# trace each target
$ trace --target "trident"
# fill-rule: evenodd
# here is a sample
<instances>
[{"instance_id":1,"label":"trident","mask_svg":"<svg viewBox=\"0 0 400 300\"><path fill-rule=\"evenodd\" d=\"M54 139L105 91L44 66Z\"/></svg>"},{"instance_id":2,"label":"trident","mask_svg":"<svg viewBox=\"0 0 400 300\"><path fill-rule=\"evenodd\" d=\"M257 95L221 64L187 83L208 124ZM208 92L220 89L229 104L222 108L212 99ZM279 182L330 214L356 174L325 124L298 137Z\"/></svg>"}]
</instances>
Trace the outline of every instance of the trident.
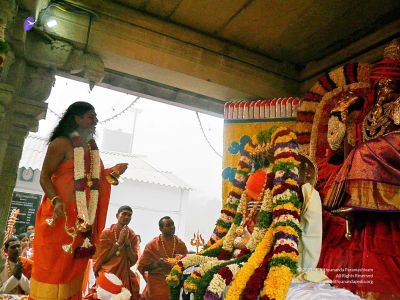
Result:
<instances>
[{"instance_id":1,"label":"trident","mask_svg":"<svg viewBox=\"0 0 400 300\"><path fill-rule=\"evenodd\" d=\"M190 241L191 245L196 247L196 253L198 253L198 250L200 246L204 246L204 240L201 234L200 235L198 230L197 235L195 232L193 237Z\"/></svg>"}]
</instances>

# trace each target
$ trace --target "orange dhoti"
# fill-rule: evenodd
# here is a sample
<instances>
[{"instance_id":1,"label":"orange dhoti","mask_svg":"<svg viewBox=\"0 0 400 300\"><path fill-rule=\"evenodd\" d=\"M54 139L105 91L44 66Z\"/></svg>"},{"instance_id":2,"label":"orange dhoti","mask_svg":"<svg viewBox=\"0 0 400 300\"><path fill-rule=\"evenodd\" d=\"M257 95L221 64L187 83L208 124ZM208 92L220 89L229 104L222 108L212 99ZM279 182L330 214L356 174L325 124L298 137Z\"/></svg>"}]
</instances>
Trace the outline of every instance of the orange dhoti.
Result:
<instances>
[{"instance_id":1,"label":"orange dhoti","mask_svg":"<svg viewBox=\"0 0 400 300\"><path fill-rule=\"evenodd\" d=\"M74 254L66 253L61 246L72 243L72 238L65 232L64 227L65 218L58 218L53 228L46 223L46 219L52 217L54 208L45 194L36 216L35 230L34 253L35 259L32 271L31 286L31 292L30 297L37 300L44 299L82 299L82 287L84 274L88 263L89 257L79 258L74 258ZM68 216L67 227L74 227L77 220L77 214L74 184L74 160L68 160L61 163L52 177L53 184L57 193L65 204L65 210ZM100 234L104 228L109 201L110 191L110 185L104 177L109 171L104 169L102 165L99 187L99 197L95 221L92 227L92 242L97 243ZM83 244L83 238L82 233L78 232L77 236L72 246L72 251ZM89 194L90 191L88 187L85 193Z\"/></svg>"}]
</instances>

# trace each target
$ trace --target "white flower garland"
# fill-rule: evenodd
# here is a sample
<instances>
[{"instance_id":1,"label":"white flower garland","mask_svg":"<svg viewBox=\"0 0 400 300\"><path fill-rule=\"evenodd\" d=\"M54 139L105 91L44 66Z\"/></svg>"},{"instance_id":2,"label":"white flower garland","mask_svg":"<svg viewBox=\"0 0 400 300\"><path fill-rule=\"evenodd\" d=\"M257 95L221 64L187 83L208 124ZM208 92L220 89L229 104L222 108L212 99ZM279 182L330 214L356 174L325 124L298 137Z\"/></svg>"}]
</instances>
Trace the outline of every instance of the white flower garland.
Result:
<instances>
[{"instance_id":1,"label":"white flower garland","mask_svg":"<svg viewBox=\"0 0 400 300\"><path fill-rule=\"evenodd\" d=\"M202 256L203 255L193 254L191 255L189 255L181 259L184 269L196 265L200 265L205 263L209 261L218 261L218 259L214 257Z\"/></svg>"},{"instance_id":2,"label":"white flower garland","mask_svg":"<svg viewBox=\"0 0 400 300\"><path fill-rule=\"evenodd\" d=\"M91 182L90 191L89 204L87 204L86 193L85 188L77 189L76 185L80 183L85 185L89 182L86 177L85 172L85 165L84 150L82 140L78 132L74 131L71 135L74 148L74 172L75 190L78 219L81 219L89 225L93 225L96 216L99 194L98 188L93 187L93 182ZM93 139L89 142L94 146L90 151L91 166L90 169L90 180L97 180L97 185L98 187L100 176L100 160L99 151Z\"/></svg>"},{"instance_id":3,"label":"white flower garland","mask_svg":"<svg viewBox=\"0 0 400 300\"><path fill-rule=\"evenodd\" d=\"M232 252L234 248L234 244L233 246L235 235L236 229L240 226L232 222L232 224L227 234L226 234L222 249ZM247 204L247 197L245 192L243 192L238 206L237 209L236 214L242 214L243 218L245 216Z\"/></svg>"},{"instance_id":4,"label":"white flower garland","mask_svg":"<svg viewBox=\"0 0 400 300\"><path fill-rule=\"evenodd\" d=\"M208 291L216 295L218 295L218 297L221 297L227 285L226 283L226 279L222 277L219 273L214 274L214 275L207 288L207 292ZM233 278L240 269L242 267L243 263L239 263L237 264L233 264L226 266L231 272Z\"/></svg>"}]
</instances>

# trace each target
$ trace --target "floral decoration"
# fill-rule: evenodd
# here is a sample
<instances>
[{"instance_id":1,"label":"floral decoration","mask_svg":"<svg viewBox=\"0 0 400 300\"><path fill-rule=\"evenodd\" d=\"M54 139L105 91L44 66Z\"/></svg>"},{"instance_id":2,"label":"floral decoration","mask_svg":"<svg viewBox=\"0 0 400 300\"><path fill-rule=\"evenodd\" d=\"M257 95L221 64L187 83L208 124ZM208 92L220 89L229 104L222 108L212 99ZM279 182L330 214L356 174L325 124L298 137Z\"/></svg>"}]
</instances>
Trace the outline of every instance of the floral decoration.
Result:
<instances>
[{"instance_id":1,"label":"floral decoration","mask_svg":"<svg viewBox=\"0 0 400 300\"><path fill-rule=\"evenodd\" d=\"M74 157L74 186L75 190L78 219L82 222L81 226L85 227L93 224L96 216L97 206L98 204L99 190L100 168L101 170L99 151L95 141L92 139L88 142L90 155L90 169L88 173L85 172L85 166L84 149L82 139L78 132L74 131L71 135L71 140L73 145ZM89 201L87 205L86 193L86 189L88 186L90 189Z\"/></svg>"}]
</instances>

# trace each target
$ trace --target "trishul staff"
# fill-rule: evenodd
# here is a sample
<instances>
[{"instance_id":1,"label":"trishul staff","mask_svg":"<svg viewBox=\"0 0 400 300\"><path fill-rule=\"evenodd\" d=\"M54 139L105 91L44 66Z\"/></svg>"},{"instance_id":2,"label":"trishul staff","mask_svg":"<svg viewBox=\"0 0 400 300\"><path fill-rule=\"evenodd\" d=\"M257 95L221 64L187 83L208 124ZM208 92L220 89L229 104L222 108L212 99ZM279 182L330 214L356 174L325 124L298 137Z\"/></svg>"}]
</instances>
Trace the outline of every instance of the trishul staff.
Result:
<instances>
[{"instance_id":1,"label":"trishul staff","mask_svg":"<svg viewBox=\"0 0 400 300\"><path fill-rule=\"evenodd\" d=\"M198 253L198 250L200 246L204 246L204 240L201 234L200 235L198 231L196 235L196 232L193 237L190 241L190 242L192 246L196 246L196 253Z\"/></svg>"}]
</instances>

